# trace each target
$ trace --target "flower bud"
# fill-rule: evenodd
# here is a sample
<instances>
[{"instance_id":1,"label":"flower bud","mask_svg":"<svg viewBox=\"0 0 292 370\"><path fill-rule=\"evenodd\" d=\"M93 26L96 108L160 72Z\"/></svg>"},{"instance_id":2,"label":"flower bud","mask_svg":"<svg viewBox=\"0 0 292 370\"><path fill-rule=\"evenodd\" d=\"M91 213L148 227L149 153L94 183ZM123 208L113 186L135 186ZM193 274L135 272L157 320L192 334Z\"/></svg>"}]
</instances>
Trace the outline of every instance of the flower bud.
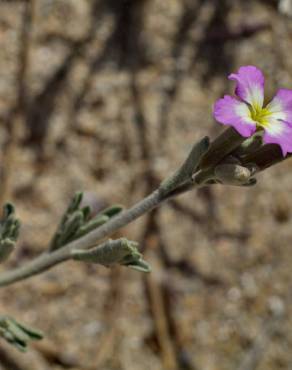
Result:
<instances>
[{"instance_id":1,"label":"flower bud","mask_svg":"<svg viewBox=\"0 0 292 370\"><path fill-rule=\"evenodd\" d=\"M216 180L219 180L222 184L236 185L240 186L248 182L250 178L251 174L251 171L247 168L240 165L234 164L221 164L217 166L216 166L214 171Z\"/></svg>"}]
</instances>

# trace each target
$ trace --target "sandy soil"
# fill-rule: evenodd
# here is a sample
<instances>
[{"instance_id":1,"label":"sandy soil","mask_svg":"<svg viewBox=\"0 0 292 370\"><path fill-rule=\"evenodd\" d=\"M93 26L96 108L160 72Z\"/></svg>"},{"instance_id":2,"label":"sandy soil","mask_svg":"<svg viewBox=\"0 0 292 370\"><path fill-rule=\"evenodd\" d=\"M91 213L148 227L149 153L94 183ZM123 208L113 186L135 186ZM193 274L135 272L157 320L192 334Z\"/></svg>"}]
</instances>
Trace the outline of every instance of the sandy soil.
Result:
<instances>
[{"instance_id":1,"label":"sandy soil","mask_svg":"<svg viewBox=\"0 0 292 370\"><path fill-rule=\"evenodd\" d=\"M182 161L193 142L205 135L215 136L223 129L212 119L212 103L224 93L232 92L232 83L227 81L227 75L242 65L253 64L263 69L267 78L266 87L267 100L272 97L277 87L292 87L291 20L277 12L276 1L114 0L86 1L70 0L8 1L0 0L0 88L1 202L12 200L23 223L19 245L11 259L1 266L2 270L20 265L45 250L67 203L74 192L81 189L85 192L85 199L96 211L106 204L119 203L129 206L149 192ZM32 346L25 356L1 341L0 369L27 370L63 369L86 370L114 369L141 370L179 369L202 370L292 369L291 253L292 160L262 172L254 188L214 187L184 195L124 229L118 234L139 241L154 271L148 276L123 268L114 270L73 262L68 262L32 279L1 289L0 310L44 331L47 339Z\"/></svg>"}]
</instances>

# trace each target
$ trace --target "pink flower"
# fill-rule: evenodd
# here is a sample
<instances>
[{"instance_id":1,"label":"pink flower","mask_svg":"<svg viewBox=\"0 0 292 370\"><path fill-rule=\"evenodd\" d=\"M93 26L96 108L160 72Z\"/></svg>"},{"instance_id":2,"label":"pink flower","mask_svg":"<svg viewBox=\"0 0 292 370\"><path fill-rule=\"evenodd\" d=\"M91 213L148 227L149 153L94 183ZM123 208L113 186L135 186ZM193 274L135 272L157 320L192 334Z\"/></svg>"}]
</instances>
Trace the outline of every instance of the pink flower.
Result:
<instances>
[{"instance_id":1,"label":"pink flower","mask_svg":"<svg viewBox=\"0 0 292 370\"><path fill-rule=\"evenodd\" d=\"M231 126L244 137L249 137L253 135L256 130L264 130L263 139L264 143L271 143L278 144L281 148L283 156L292 152L292 90L288 89L279 89L271 102L264 107L263 105L264 99L264 77L262 72L254 66L244 66L238 69L238 73L234 73L228 76L229 79L236 81L235 97L227 95L217 101L214 106L214 116L217 121L225 125Z\"/></svg>"}]
</instances>

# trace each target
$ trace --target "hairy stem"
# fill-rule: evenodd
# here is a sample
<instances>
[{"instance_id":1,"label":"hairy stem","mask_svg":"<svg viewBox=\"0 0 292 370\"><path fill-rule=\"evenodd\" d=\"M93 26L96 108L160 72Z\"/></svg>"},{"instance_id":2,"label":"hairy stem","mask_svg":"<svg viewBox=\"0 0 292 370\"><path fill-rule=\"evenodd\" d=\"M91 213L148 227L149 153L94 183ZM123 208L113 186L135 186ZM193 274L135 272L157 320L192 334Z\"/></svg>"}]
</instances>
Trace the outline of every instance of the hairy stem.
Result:
<instances>
[{"instance_id":1,"label":"hairy stem","mask_svg":"<svg viewBox=\"0 0 292 370\"><path fill-rule=\"evenodd\" d=\"M50 268L55 265L72 258L71 252L76 249L87 249L97 244L100 240L126 225L130 223L144 214L150 211L165 201L169 197L162 197L159 191L156 190L129 209L122 212L103 225L87 234L81 238L70 243L58 250L50 252L48 251L42 254L30 262L23 266L0 274L0 286L5 286L27 278L40 273Z\"/></svg>"}]
</instances>

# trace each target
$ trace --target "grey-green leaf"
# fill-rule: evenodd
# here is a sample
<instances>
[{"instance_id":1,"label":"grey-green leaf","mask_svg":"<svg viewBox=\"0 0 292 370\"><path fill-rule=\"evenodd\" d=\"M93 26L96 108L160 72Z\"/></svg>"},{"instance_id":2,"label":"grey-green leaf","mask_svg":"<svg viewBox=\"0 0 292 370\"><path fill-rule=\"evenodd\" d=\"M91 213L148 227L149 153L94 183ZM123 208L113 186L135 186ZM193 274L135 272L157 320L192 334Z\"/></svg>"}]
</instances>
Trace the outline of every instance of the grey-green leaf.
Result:
<instances>
[{"instance_id":1,"label":"grey-green leaf","mask_svg":"<svg viewBox=\"0 0 292 370\"><path fill-rule=\"evenodd\" d=\"M159 188L161 195L166 195L184 183L190 180L192 176L196 171L204 154L206 153L209 147L209 137L205 137L193 146L191 150L186 159L177 171L171 176L162 182Z\"/></svg>"}]
</instances>

